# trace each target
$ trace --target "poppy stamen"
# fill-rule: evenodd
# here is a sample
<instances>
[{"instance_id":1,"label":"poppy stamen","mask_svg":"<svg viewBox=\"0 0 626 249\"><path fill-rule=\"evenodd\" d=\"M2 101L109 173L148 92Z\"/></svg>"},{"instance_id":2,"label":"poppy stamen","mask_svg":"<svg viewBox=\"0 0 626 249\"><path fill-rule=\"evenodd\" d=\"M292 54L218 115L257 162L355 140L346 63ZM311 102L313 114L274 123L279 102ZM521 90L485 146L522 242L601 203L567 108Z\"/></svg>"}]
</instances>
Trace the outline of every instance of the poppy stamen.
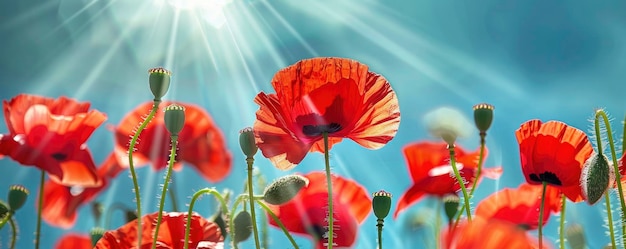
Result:
<instances>
[{"instance_id":1,"label":"poppy stamen","mask_svg":"<svg viewBox=\"0 0 626 249\"><path fill-rule=\"evenodd\" d=\"M65 154L61 153L55 153L51 155L51 157L58 161L63 161L69 157Z\"/></svg>"},{"instance_id":2,"label":"poppy stamen","mask_svg":"<svg viewBox=\"0 0 626 249\"><path fill-rule=\"evenodd\" d=\"M533 181L540 183L545 181L546 182L550 184L558 186L562 186L562 182L561 181L556 174L547 171L538 175L534 173L530 173L529 178Z\"/></svg>"},{"instance_id":3,"label":"poppy stamen","mask_svg":"<svg viewBox=\"0 0 626 249\"><path fill-rule=\"evenodd\" d=\"M340 124L336 123L329 123L331 124L323 125L304 125L302 129L303 134L310 137L320 136L321 135L325 132L329 134L331 134L339 131L343 128Z\"/></svg>"}]
</instances>

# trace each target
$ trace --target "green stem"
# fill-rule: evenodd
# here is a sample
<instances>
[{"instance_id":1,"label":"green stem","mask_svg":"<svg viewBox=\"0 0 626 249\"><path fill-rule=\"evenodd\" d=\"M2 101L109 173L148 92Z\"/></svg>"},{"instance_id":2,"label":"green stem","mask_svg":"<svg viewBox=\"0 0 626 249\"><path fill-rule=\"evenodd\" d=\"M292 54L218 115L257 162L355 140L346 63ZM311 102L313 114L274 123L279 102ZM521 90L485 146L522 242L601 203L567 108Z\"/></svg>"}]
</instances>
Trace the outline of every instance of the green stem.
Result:
<instances>
[{"instance_id":1,"label":"green stem","mask_svg":"<svg viewBox=\"0 0 626 249\"><path fill-rule=\"evenodd\" d=\"M625 115L623 123L623 129L622 146L622 155L623 157L625 152L626 146L626 115Z\"/></svg>"},{"instance_id":2,"label":"green stem","mask_svg":"<svg viewBox=\"0 0 626 249\"><path fill-rule=\"evenodd\" d=\"M328 244L327 248L332 249L333 247L334 224L333 201L332 182L330 165L329 158L329 150L328 133L323 131L324 148L325 168L328 193L328 216L327 214L328 222L328 229L327 240Z\"/></svg>"},{"instance_id":3,"label":"green stem","mask_svg":"<svg viewBox=\"0 0 626 249\"><path fill-rule=\"evenodd\" d=\"M566 196L563 193L562 196L561 200L562 204L561 208L560 225L559 231L560 239L560 249L565 249L564 229L565 225L566 206L567 200Z\"/></svg>"},{"instance_id":4,"label":"green stem","mask_svg":"<svg viewBox=\"0 0 626 249\"><path fill-rule=\"evenodd\" d=\"M169 191L168 191L170 199L172 203L172 211L174 212L178 212L177 203L177 198L175 188L175 183L173 179L170 184ZM173 176L171 177L173 178Z\"/></svg>"},{"instance_id":5,"label":"green stem","mask_svg":"<svg viewBox=\"0 0 626 249\"><path fill-rule=\"evenodd\" d=\"M378 241L378 249L382 249L382 232L384 224L384 219L377 219L377 225Z\"/></svg>"},{"instance_id":6,"label":"green stem","mask_svg":"<svg viewBox=\"0 0 626 249\"><path fill-rule=\"evenodd\" d=\"M443 204L442 199L438 198L437 199L437 206L435 210L436 210L435 231L435 238L439 238L440 237L441 223L441 218L442 202ZM440 248L440 246L439 239L437 239L435 243L436 243L436 248Z\"/></svg>"},{"instance_id":7,"label":"green stem","mask_svg":"<svg viewBox=\"0 0 626 249\"><path fill-rule=\"evenodd\" d=\"M248 171L248 192L249 198L250 212L252 221L252 225L255 242L256 248L260 249L260 244L258 231L257 227L255 210L254 206L253 191L253 181L252 177L253 169L254 158L250 157L246 159Z\"/></svg>"},{"instance_id":8,"label":"green stem","mask_svg":"<svg viewBox=\"0 0 626 249\"><path fill-rule=\"evenodd\" d=\"M472 185L472 187L469 194L469 198L471 199L475 191L476 187L477 184L481 175L482 168L484 161L485 140L486 133L481 132L480 135L480 146L479 159L477 167L475 179Z\"/></svg>"},{"instance_id":9,"label":"green stem","mask_svg":"<svg viewBox=\"0 0 626 249\"><path fill-rule=\"evenodd\" d=\"M229 231L234 249L237 249L238 247L237 243L234 241L235 235L235 226L234 221L235 213L239 204L248 196L245 195L239 195L236 199L231 210L229 217ZM245 209L245 204L244 207Z\"/></svg>"},{"instance_id":10,"label":"green stem","mask_svg":"<svg viewBox=\"0 0 626 249\"><path fill-rule=\"evenodd\" d=\"M610 201L610 196L607 194L605 194L606 207L608 223L609 230L612 248L614 249L616 248L615 235L614 236L613 221L611 208Z\"/></svg>"},{"instance_id":11,"label":"green stem","mask_svg":"<svg viewBox=\"0 0 626 249\"><path fill-rule=\"evenodd\" d=\"M596 111L594 126L596 134L598 153L600 157L602 154L602 146L601 135L600 131L599 118L602 117L606 130L609 143L614 170L615 177L615 181L618 188L620 203L621 207L621 211L622 237L623 243L626 244L626 203L625 203L623 190L621 182L621 176L618 163L615 149L615 145L613 139L612 132L608 118L606 114L603 110Z\"/></svg>"},{"instance_id":12,"label":"green stem","mask_svg":"<svg viewBox=\"0 0 626 249\"><path fill-rule=\"evenodd\" d=\"M278 225L282 230L288 239L291 243L294 249L299 249L299 247L289 232L284 225L280 220L271 210L267 205L260 200L256 200L256 201L272 218Z\"/></svg>"},{"instance_id":13,"label":"green stem","mask_svg":"<svg viewBox=\"0 0 626 249\"><path fill-rule=\"evenodd\" d=\"M261 219L261 247L267 249L268 247L269 236L268 229L268 225L267 218L264 214L260 217ZM266 182L263 176L260 172L261 171L257 171L257 182L256 180L257 185L256 187L260 189L264 189L266 186ZM257 196L255 196L255 200L257 200ZM261 199L264 196L260 196Z\"/></svg>"},{"instance_id":14,"label":"green stem","mask_svg":"<svg viewBox=\"0 0 626 249\"><path fill-rule=\"evenodd\" d=\"M36 227L35 236L35 249L38 249L40 244L41 224L42 214L44 194L45 172L46 171L41 170L40 179L39 198L38 202Z\"/></svg>"},{"instance_id":15,"label":"green stem","mask_svg":"<svg viewBox=\"0 0 626 249\"><path fill-rule=\"evenodd\" d=\"M460 186L462 193L463 193L465 209L467 217L468 217L468 221L471 222L472 220L470 209L469 198L465 185L464 180L460 174L460 173L456 165L455 154L455 148L454 144L450 144L449 143L448 148L450 155L450 163L453 169L456 178Z\"/></svg>"},{"instance_id":16,"label":"green stem","mask_svg":"<svg viewBox=\"0 0 626 249\"><path fill-rule=\"evenodd\" d=\"M178 140L178 136L174 135L171 135L171 144L172 144L170 153L170 157L163 186L162 188L162 192L159 205L159 209L157 219L154 230L153 238L152 249L156 249L157 242L160 226L162 219L164 206L171 174L176 155L176 151ZM189 224L191 223L186 223Z\"/></svg>"},{"instance_id":17,"label":"green stem","mask_svg":"<svg viewBox=\"0 0 626 249\"><path fill-rule=\"evenodd\" d=\"M110 227L110 223L112 214L115 210L120 210L125 212L130 210L123 204L118 202L114 202L107 210L106 215L105 224L104 228L106 229Z\"/></svg>"},{"instance_id":18,"label":"green stem","mask_svg":"<svg viewBox=\"0 0 626 249\"><path fill-rule=\"evenodd\" d=\"M9 249L13 249L15 248L15 244L17 239L17 228L15 224L15 222L10 213L9 216L9 224L11 227L12 232L12 236Z\"/></svg>"},{"instance_id":19,"label":"green stem","mask_svg":"<svg viewBox=\"0 0 626 249\"><path fill-rule=\"evenodd\" d=\"M137 231L143 231L142 226L141 217L142 217L140 197L140 192L137 177L134 166L133 159L133 155L135 146L137 142L139 136L148 124L153 118L158 110L161 100L154 100L152 110L146 118L141 124L133 136L130 143L129 148L128 155L129 165L129 169L132 178L135 196L135 200L137 209ZM142 237L142 232L137 232L137 247L141 247Z\"/></svg>"},{"instance_id":20,"label":"green stem","mask_svg":"<svg viewBox=\"0 0 626 249\"><path fill-rule=\"evenodd\" d=\"M210 194L214 195L221 205L222 210L225 214L227 212L228 208L224 199L219 192L214 189L206 188L205 188L195 192L189 205L187 220L186 224L191 224L191 219L193 210L195 203L199 197L205 194ZM190 230L191 226L186 226L185 233L184 245L184 249L188 249L189 247L189 242Z\"/></svg>"},{"instance_id":21,"label":"green stem","mask_svg":"<svg viewBox=\"0 0 626 249\"><path fill-rule=\"evenodd\" d=\"M540 208L539 213L538 228L539 246L539 248L543 248L542 243L543 245L542 233L544 209L545 202L545 198L547 186L547 182L546 181L542 181L542 191Z\"/></svg>"}]
</instances>

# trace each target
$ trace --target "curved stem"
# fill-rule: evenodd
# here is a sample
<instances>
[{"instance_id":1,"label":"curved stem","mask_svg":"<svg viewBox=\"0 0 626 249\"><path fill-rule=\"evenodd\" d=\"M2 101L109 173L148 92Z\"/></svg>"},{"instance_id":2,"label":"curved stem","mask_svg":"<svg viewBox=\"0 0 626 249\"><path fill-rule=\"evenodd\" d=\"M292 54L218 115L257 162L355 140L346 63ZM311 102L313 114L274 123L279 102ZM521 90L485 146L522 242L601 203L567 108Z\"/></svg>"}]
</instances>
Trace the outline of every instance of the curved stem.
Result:
<instances>
[{"instance_id":1,"label":"curved stem","mask_svg":"<svg viewBox=\"0 0 626 249\"><path fill-rule=\"evenodd\" d=\"M561 208L560 225L559 231L560 239L560 249L565 249L564 229L565 225L566 206L567 200L566 196L563 194L561 194L562 196L561 200L562 204Z\"/></svg>"},{"instance_id":2,"label":"curved stem","mask_svg":"<svg viewBox=\"0 0 626 249\"><path fill-rule=\"evenodd\" d=\"M542 181L542 191L540 208L539 213L538 227L539 247L541 249L543 248L542 243L543 245L542 231L543 223L543 219L545 202L545 198L547 186L547 182L546 181Z\"/></svg>"},{"instance_id":3,"label":"curved stem","mask_svg":"<svg viewBox=\"0 0 626 249\"><path fill-rule=\"evenodd\" d=\"M474 181L470 190L469 197L471 199L476 188L477 182L478 182L481 175L482 168L484 161L485 140L486 133L481 132L480 135L480 146L479 159L476 172L476 176Z\"/></svg>"},{"instance_id":4,"label":"curved stem","mask_svg":"<svg viewBox=\"0 0 626 249\"><path fill-rule=\"evenodd\" d=\"M128 209L124 204L118 202L114 202L107 210L106 215L105 224L104 228L106 229L109 228L112 214L115 210L120 210L125 212L129 210Z\"/></svg>"},{"instance_id":5,"label":"curved stem","mask_svg":"<svg viewBox=\"0 0 626 249\"><path fill-rule=\"evenodd\" d=\"M255 242L256 248L260 249L260 244L259 237L256 220L256 217L253 198L253 181L252 177L253 169L254 158L250 157L246 158L248 173L248 192L249 198L250 212L252 221L252 225Z\"/></svg>"},{"instance_id":6,"label":"curved stem","mask_svg":"<svg viewBox=\"0 0 626 249\"><path fill-rule=\"evenodd\" d=\"M234 249L237 249L238 247L237 243L234 241L235 235L235 229L234 218L238 205L247 197L244 195L239 195L236 199L231 210L229 217L229 231ZM244 207L245 209L245 204Z\"/></svg>"},{"instance_id":7,"label":"curved stem","mask_svg":"<svg viewBox=\"0 0 626 249\"><path fill-rule=\"evenodd\" d=\"M453 169L456 178L460 186L462 193L463 193L465 210L468 218L468 221L471 222L472 220L470 209L469 198L465 185L464 180L460 174L460 173L456 165L455 154L455 148L454 144L450 144L449 143L448 148L450 155L450 163ZM461 215L460 213L459 216Z\"/></svg>"},{"instance_id":8,"label":"curved stem","mask_svg":"<svg viewBox=\"0 0 626 249\"><path fill-rule=\"evenodd\" d=\"M176 151L178 140L178 136L172 135L171 138L171 144L172 144L170 153L170 157L163 186L162 188L162 192L159 205L159 209L157 219L154 230L153 238L152 249L156 249L157 242L160 226L162 219L164 206L171 174L176 155Z\"/></svg>"},{"instance_id":9,"label":"curved stem","mask_svg":"<svg viewBox=\"0 0 626 249\"><path fill-rule=\"evenodd\" d=\"M332 185L332 181L330 165L329 158L329 150L328 133L323 131L324 149L325 165L326 177L328 193L328 213L327 217L328 221L328 230L327 237L328 249L333 249L334 227L333 198Z\"/></svg>"},{"instance_id":10,"label":"curved stem","mask_svg":"<svg viewBox=\"0 0 626 249\"><path fill-rule=\"evenodd\" d=\"M282 230L291 243L294 248L295 249L299 249L299 247L289 232L284 225L280 220L271 210L267 205L260 200L256 200L256 201L272 218L279 226Z\"/></svg>"},{"instance_id":11,"label":"curved stem","mask_svg":"<svg viewBox=\"0 0 626 249\"><path fill-rule=\"evenodd\" d=\"M175 183L173 179L170 184L169 191L168 191L170 199L172 203L172 211L174 212L178 212L177 198L175 188Z\"/></svg>"},{"instance_id":12,"label":"curved stem","mask_svg":"<svg viewBox=\"0 0 626 249\"><path fill-rule=\"evenodd\" d=\"M15 222L10 213L8 219L9 224L11 227L12 232L12 236L9 248L12 249L16 248L15 247L15 245L17 238L17 228L15 224Z\"/></svg>"},{"instance_id":13,"label":"curved stem","mask_svg":"<svg viewBox=\"0 0 626 249\"><path fill-rule=\"evenodd\" d=\"M41 225L43 201L45 177L45 171L41 170L40 179L39 198L38 202L36 227L35 236L35 249L38 249L40 244Z\"/></svg>"},{"instance_id":14,"label":"curved stem","mask_svg":"<svg viewBox=\"0 0 626 249\"><path fill-rule=\"evenodd\" d=\"M382 232L384 224L384 219L377 219L377 225L376 225L378 229L377 228L378 238L378 249L382 249Z\"/></svg>"},{"instance_id":15,"label":"curved stem","mask_svg":"<svg viewBox=\"0 0 626 249\"><path fill-rule=\"evenodd\" d=\"M616 248L615 235L614 236L613 221L611 208L610 201L610 196L607 194L605 194L606 209L607 213L608 225L610 236L612 248L614 249Z\"/></svg>"},{"instance_id":16,"label":"curved stem","mask_svg":"<svg viewBox=\"0 0 626 249\"><path fill-rule=\"evenodd\" d=\"M221 205L221 207L224 213L226 213L228 209L228 208L224 199L219 192L214 189L205 188L200 190L195 193L194 194L190 203L189 206L186 225L187 224L191 224L191 219L193 210L195 203L199 197L205 194L210 194L214 195ZM185 233L184 245L184 249L188 249L189 247L189 242L190 230L191 226L186 226Z\"/></svg>"},{"instance_id":17,"label":"curved stem","mask_svg":"<svg viewBox=\"0 0 626 249\"><path fill-rule=\"evenodd\" d=\"M162 100L154 100L152 110L146 118L141 124L133 136L130 143L129 148L128 155L129 165L129 169L132 178L135 196L135 200L137 209L137 231L143 231L142 230L142 224L141 220L142 214L141 210L140 193L139 187L133 161L133 152L139 136L148 124L153 118L158 110L159 105ZM142 240L142 232L137 232L137 247L140 247Z\"/></svg>"}]
</instances>

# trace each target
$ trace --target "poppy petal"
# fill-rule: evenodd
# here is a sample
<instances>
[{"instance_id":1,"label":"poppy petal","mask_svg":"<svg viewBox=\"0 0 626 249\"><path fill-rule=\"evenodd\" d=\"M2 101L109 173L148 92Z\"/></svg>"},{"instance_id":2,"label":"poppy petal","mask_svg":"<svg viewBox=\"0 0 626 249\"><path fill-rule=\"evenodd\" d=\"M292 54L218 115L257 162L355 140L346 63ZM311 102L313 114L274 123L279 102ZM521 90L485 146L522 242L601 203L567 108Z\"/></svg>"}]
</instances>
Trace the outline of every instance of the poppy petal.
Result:
<instances>
[{"instance_id":1,"label":"poppy petal","mask_svg":"<svg viewBox=\"0 0 626 249\"><path fill-rule=\"evenodd\" d=\"M92 247L92 243L91 238L89 235L85 234L70 233L63 236L59 239L55 245L54 249L91 249Z\"/></svg>"},{"instance_id":2,"label":"poppy petal","mask_svg":"<svg viewBox=\"0 0 626 249\"><path fill-rule=\"evenodd\" d=\"M472 249L476 248L487 249L510 248L523 249L533 249L538 248L537 239L531 237L523 230L511 223L492 219L486 220L477 217L470 222L461 223L458 227L451 229L445 229L441 236L443 248L450 249ZM544 247L551 248L548 242L544 240Z\"/></svg>"}]
</instances>

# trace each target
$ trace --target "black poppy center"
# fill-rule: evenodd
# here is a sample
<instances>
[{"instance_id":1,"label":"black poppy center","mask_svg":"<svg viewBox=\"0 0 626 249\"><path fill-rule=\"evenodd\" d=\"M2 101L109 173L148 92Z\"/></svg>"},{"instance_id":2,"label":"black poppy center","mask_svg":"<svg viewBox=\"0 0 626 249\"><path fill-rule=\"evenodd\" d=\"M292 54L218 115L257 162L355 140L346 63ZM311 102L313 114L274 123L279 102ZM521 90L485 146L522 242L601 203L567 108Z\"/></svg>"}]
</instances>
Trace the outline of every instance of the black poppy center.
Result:
<instances>
[{"instance_id":1,"label":"black poppy center","mask_svg":"<svg viewBox=\"0 0 626 249\"><path fill-rule=\"evenodd\" d=\"M312 226L307 228L308 233L313 236L313 238L317 241L318 241L324 238L324 236L328 231L328 229L326 227L318 225L312 225Z\"/></svg>"},{"instance_id":2,"label":"black poppy center","mask_svg":"<svg viewBox=\"0 0 626 249\"><path fill-rule=\"evenodd\" d=\"M319 136L326 132L327 134L331 134L340 131L342 128L340 124L336 123L329 123L331 124L323 125L304 125L302 131L304 135L313 137L314 136Z\"/></svg>"},{"instance_id":3,"label":"black poppy center","mask_svg":"<svg viewBox=\"0 0 626 249\"><path fill-rule=\"evenodd\" d=\"M55 153L51 155L51 157L58 161L63 161L69 157L65 154L61 153Z\"/></svg>"},{"instance_id":4,"label":"black poppy center","mask_svg":"<svg viewBox=\"0 0 626 249\"><path fill-rule=\"evenodd\" d=\"M541 173L538 175L534 173L533 173L529 175L530 179L536 182L546 182L553 185L562 186L562 182L560 180L557 176L557 175L551 172L545 171L547 172Z\"/></svg>"}]
</instances>

